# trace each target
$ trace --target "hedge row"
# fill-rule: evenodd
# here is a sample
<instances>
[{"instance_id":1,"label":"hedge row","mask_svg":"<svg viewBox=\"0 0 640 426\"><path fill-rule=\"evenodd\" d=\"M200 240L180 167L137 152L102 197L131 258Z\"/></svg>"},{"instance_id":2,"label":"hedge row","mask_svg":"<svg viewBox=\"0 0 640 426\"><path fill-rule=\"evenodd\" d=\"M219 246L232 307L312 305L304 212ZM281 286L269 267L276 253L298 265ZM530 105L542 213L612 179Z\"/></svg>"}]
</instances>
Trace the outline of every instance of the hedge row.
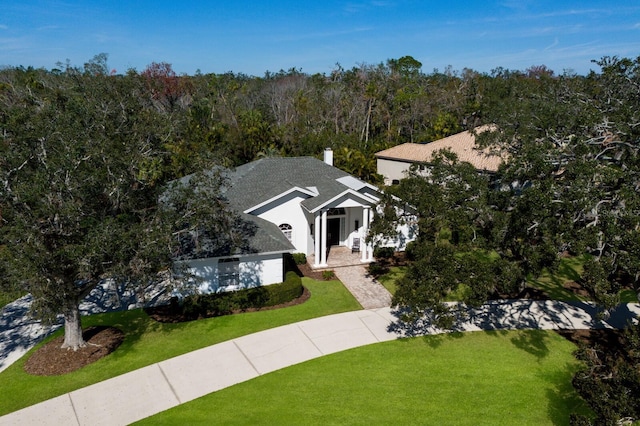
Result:
<instances>
[{"instance_id":1,"label":"hedge row","mask_svg":"<svg viewBox=\"0 0 640 426\"><path fill-rule=\"evenodd\" d=\"M238 311L245 311L249 309L258 309L288 302L301 296L304 290L301 279L295 272L287 272L284 283L275 284L230 292L195 295L187 297L180 307L184 316L190 318L195 318L226 315Z\"/></svg>"}]
</instances>

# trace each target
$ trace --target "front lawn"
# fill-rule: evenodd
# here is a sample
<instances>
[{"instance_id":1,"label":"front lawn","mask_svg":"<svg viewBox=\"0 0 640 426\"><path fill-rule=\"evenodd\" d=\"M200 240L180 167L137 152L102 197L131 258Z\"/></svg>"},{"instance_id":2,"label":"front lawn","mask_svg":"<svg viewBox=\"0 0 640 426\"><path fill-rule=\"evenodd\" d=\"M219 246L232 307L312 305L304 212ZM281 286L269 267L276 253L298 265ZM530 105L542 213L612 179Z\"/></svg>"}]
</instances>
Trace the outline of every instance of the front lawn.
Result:
<instances>
[{"instance_id":1,"label":"front lawn","mask_svg":"<svg viewBox=\"0 0 640 426\"><path fill-rule=\"evenodd\" d=\"M0 416L19 409L163 360L217 343L255 332L303 320L343 312L361 309L360 305L339 281L316 281L303 277L303 285L311 291L311 298L302 304L286 308L247 313L174 324L158 323L151 319L141 310L95 315L83 318L83 327L98 325L117 327L125 333L125 341L115 352L100 360L77 371L61 376L46 377L28 375L23 368L29 353L0 374L0 388L3 396L0 400ZM50 338L58 336L63 332L59 331Z\"/></svg>"},{"instance_id":2,"label":"front lawn","mask_svg":"<svg viewBox=\"0 0 640 426\"><path fill-rule=\"evenodd\" d=\"M575 346L552 331L530 331L484 332L432 336L394 341L367 346L323 357L268 374L211 394L144 420L140 424L158 425L189 424L308 424L312 425L339 424L527 425L568 424L570 412L586 411L585 405L572 388L571 378L580 365L572 355Z\"/></svg>"}]
</instances>

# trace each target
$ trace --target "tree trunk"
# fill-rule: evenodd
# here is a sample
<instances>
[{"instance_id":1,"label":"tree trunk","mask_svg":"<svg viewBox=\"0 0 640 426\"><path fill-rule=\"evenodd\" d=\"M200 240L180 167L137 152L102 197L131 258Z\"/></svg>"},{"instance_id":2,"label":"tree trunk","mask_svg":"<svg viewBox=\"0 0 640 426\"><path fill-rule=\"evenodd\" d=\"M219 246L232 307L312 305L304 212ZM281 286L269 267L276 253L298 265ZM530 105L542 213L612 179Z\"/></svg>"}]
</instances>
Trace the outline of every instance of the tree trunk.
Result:
<instances>
[{"instance_id":1,"label":"tree trunk","mask_svg":"<svg viewBox=\"0 0 640 426\"><path fill-rule=\"evenodd\" d=\"M73 304L72 306L68 306L63 314L65 322L64 327L65 327L64 342L61 348L66 348L76 350L87 345L83 338L80 313L78 304Z\"/></svg>"}]
</instances>

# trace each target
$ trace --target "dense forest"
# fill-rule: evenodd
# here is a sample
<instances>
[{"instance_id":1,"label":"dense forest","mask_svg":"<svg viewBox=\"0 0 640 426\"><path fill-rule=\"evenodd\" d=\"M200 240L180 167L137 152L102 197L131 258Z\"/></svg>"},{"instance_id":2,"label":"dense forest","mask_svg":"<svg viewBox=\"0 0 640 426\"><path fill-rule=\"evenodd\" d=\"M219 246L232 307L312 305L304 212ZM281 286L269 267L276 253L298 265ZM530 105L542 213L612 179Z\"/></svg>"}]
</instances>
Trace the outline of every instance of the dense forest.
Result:
<instances>
[{"instance_id":1,"label":"dense forest","mask_svg":"<svg viewBox=\"0 0 640 426\"><path fill-rule=\"evenodd\" d=\"M497 68L487 75L469 69L423 72L421 63L409 56L374 65L363 64L347 70L339 65L329 74L308 75L293 69L256 77L233 73L219 74L177 75L168 63L153 63L140 72L131 69L124 75L111 75L105 54L100 54L79 68L60 63L57 69L9 68L0 71L0 93L4 120L15 107L28 100L35 106L52 91L66 97L89 91L96 93L111 84L135 94L139 113L145 117L147 130L164 152L161 161L152 171L158 179L168 179L190 173L209 162L235 166L265 156L285 156L318 155L328 146L335 150L337 166L370 181L377 181L373 153L404 142L428 142L492 120L496 106L505 107L518 100L518 91L525 90L540 97L546 95L537 91L552 80L555 86L588 85L596 76L556 75L544 66L535 66L522 72Z\"/></svg>"}]
</instances>

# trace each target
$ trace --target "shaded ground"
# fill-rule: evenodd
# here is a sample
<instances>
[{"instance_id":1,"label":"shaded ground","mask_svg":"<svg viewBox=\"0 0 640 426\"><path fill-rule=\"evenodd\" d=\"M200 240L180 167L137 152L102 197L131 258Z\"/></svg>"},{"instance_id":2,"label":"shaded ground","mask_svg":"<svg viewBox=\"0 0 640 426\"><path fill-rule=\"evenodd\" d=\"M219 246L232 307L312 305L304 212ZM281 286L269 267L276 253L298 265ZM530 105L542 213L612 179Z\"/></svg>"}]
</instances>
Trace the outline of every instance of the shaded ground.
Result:
<instances>
[{"instance_id":1,"label":"shaded ground","mask_svg":"<svg viewBox=\"0 0 640 426\"><path fill-rule=\"evenodd\" d=\"M608 353L616 353L620 352L624 344L624 330L616 329L593 329L589 330L556 330L557 333L578 346L583 345L590 347L595 347L595 346Z\"/></svg>"},{"instance_id":2,"label":"shaded ground","mask_svg":"<svg viewBox=\"0 0 640 426\"><path fill-rule=\"evenodd\" d=\"M74 371L98 360L116 350L124 340L124 333L115 327L91 327L85 330L83 336L88 345L75 351L61 348L64 340L63 336L56 338L44 345L28 358L24 368L28 374L49 376L65 374Z\"/></svg>"}]
</instances>

